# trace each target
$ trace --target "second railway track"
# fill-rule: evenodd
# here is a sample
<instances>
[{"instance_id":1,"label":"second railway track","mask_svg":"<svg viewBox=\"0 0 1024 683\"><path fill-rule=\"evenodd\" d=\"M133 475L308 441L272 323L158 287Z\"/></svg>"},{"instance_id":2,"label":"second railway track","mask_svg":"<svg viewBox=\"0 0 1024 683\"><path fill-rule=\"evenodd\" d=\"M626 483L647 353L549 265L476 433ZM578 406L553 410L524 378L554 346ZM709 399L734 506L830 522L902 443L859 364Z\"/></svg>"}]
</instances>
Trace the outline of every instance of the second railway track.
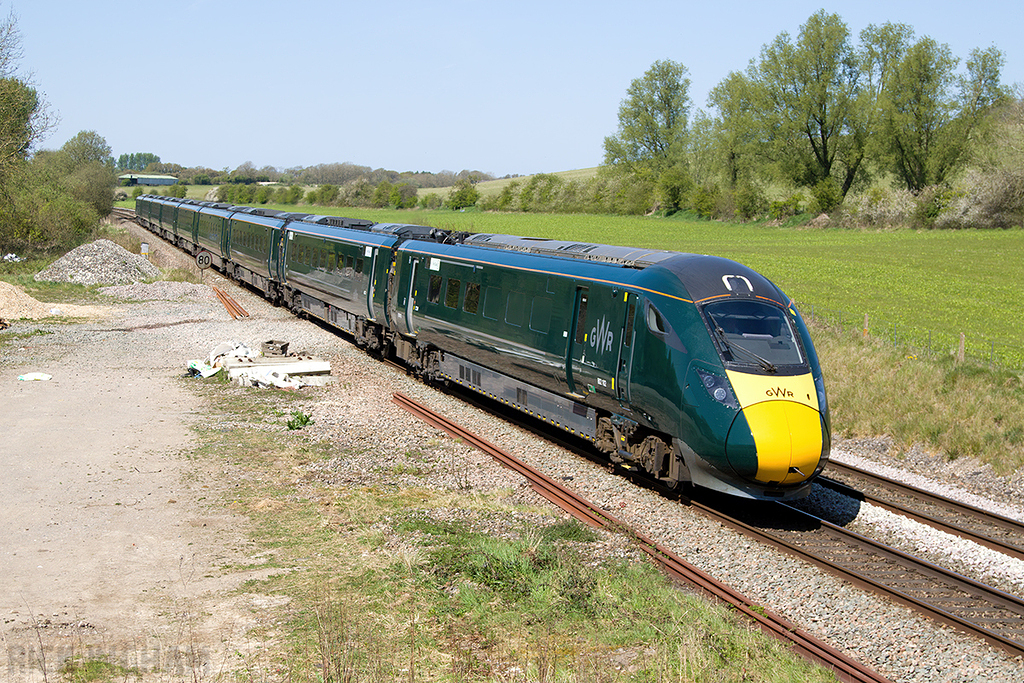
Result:
<instances>
[{"instance_id":1,"label":"second railway track","mask_svg":"<svg viewBox=\"0 0 1024 683\"><path fill-rule=\"evenodd\" d=\"M863 588L883 595L939 621L982 639L1014 656L1024 656L1024 600L821 519L784 504L775 504L769 514L762 505L739 513L725 513L715 507L692 501L693 506L730 527L796 556Z\"/></svg>"},{"instance_id":2,"label":"second railway track","mask_svg":"<svg viewBox=\"0 0 1024 683\"><path fill-rule=\"evenodd\" d=\"M943 531L972 541L1015 558L1024 560L1024 523L911 485L893 480L858 468L833 461L829 463L820 484L849 497L870 503Z\"/></svg>"}]
</instances>

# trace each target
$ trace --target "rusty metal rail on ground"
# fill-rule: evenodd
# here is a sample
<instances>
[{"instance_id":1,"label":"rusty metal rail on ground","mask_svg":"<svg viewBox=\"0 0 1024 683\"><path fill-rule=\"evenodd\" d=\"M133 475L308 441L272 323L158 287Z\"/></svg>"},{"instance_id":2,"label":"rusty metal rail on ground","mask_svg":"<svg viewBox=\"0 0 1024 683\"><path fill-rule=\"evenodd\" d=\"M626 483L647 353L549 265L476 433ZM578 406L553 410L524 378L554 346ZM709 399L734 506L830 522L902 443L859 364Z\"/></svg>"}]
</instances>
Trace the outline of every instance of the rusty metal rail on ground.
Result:
<instances>
[{"instance_id":1,"label":"rusty metal rail on ground","mask_svg":"<svg viewBox=\"0 0 1024 683\"><path fill-rule=\"evenodd\" d=\"M215 286L211 286L215 294L229 313L233 319L245 318L249 317L249 314L229 295L223 290Z\"/></svg>"},{"instance_id":2,"label":"rusty metal rail on ground","mask_svg":"<svg viewBox=\"0 0 1024 683\"><path fill-rule=\"evenodd\" d=\"M760 628L778 639L791 644L797 653L832 670L840 680L855 683L886 683L888 679L800 629L780 616L754 604L735 590L719 582L653 540L631 529L624 523L532 467L520 461L505 451L400 393L393 393L394 402L425 422L488 453L503 465L524 476L539 494L585 523L597 527L621 530L633 536L641 549L649 555L675 580L694 586L704 593L718 598L756 622Z\"/></svg>"}]
</instances>

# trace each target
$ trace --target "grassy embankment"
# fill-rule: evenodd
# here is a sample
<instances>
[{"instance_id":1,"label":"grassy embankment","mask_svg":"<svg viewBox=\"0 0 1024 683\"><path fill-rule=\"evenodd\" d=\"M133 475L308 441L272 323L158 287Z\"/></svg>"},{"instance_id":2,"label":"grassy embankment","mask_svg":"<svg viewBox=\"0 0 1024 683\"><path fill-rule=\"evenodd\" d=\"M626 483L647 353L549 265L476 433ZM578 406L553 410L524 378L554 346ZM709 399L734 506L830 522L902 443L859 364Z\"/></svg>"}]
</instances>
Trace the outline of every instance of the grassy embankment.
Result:
<instances>
[{"instance_id":1,"label":"grassy embankment","mask_svg":"<svg viewBox=\"0 0 1024 683\"><path fill-rule=\"evenodd\" d=\"M676 588L648 563L596 556L602 545L599 535L573 521L561 521L549 511L510 502L509 491L475 490L467 481L448 491L416 484L432 471L457 472L464 466L454 443L426 438L405 452L381 453L378 482L335 483L330 463L355 451L378 450L376 438L347 429L346 446L305 437L304 431L284 428L289 415L316 414L318 393L255 392L217 381L192 383L213 413L200 430L197 478L206 467L227 478L226 500L233 510L251 518L254 539L265 548L265 565L246 569L279 569L279 574L245 587L252 592L291 597L277 622L247 636L268 643L265 651L251 648L239 655L239 669L254 681L564 681L568 683L628 681L830 681L832 676L795 658L788 650L723 609Z\"/></svg>"}]
</instances>

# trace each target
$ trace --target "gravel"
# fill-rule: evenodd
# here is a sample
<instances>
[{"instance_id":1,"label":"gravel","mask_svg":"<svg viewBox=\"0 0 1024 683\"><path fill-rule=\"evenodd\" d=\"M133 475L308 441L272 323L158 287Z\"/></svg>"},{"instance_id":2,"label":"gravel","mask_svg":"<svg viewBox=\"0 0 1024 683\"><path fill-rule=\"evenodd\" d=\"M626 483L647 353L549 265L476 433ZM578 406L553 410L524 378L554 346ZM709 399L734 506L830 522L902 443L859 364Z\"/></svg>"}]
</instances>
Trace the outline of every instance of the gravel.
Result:
<instances>
[{"instance_id":1,"label":"gravel","mask_svg":"<svg viewBox=\"0 0 1024 683\"><path fill-rule=\"evenodd\" d=\"M94 242L82 245L72 250L35 276L35 281L65 282L86 285L109 284L125 284L159 277L160 270L148 260L140 255L135 255L110 240L101 239Z\"/></svg>"},{"instance_id":2,"label":"gravel","mask_svg":"<svg viewBox=\"0 0 1024 683\"><path fill-rule=\"evenodd\" d=\"M332 440L340 456L310 465L303 476L340 487L382 483L506 495L509 501L531 504L521 512L508 512L539 523L550 518L549 507L523 480L476 451L415 420L392 402L391 393L398 390L444 414L580 493L713 576L867 664L894 681L909 683L990 681L1018 683L1024 676L1024 662L850 585L771 548L764 547L651 492L639 489L595 464L580 459L493 416L444 395L371 358L321 327L301 320L237 288L230 290L252 317L231 321L205 285L160 282L105 289L116 302L135 301L126 306L131 323L179 349L183 372L188 359L202 357L220 341L241 341L256 348L266 339L288 340L292 351L305 351L330 359L336 383L317 391L307 438ZM916 486L937 489L1009 516L1023 518L1021 476L1001 477L982 465L962 458L952 463L922 451L900 452L884 439L836 443L834 458L868 469L912 479ZM869 505L859 505L816 486L812 502L861 531L926 551L939 561L1020 594L1024 585L1023 564L959 542ZM75 326L37 323L53 333L40 342L57 346L104 334L110 323L100 322ZM625 538L605 533L601 554L643 561ZM395 554L416 553L409 540L392 534L386 548ZM508 520L496 517L486 522L494 534L508 533ZM429 512L440 517L462 514L454 509ZM111 259L98 255L105 269Z\"/></svg>"}]
</instances>

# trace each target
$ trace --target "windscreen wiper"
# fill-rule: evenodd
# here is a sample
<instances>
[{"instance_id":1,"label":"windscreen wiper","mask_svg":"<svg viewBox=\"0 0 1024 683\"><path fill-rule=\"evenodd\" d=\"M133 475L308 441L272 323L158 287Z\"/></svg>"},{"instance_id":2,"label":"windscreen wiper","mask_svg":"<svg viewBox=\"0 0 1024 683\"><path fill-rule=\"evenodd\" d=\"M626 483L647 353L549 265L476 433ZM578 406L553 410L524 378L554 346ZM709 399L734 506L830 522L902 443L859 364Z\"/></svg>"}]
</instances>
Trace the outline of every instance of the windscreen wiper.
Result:
<instances>
[{"instance_id":1,"label":"windscreen wiper","mask_svg":"<svg viewBox=\"0 0 1024 683\"><path fill-rule=\"evenodd\" d=\"M716 330L726 348L735 355L735 351L741 351L749 358L754 360L767 372L775 374L778 369L776 365L746 347L728 339L725 332L720 326L716 325Z\"/></svg>"}]
</instances>

